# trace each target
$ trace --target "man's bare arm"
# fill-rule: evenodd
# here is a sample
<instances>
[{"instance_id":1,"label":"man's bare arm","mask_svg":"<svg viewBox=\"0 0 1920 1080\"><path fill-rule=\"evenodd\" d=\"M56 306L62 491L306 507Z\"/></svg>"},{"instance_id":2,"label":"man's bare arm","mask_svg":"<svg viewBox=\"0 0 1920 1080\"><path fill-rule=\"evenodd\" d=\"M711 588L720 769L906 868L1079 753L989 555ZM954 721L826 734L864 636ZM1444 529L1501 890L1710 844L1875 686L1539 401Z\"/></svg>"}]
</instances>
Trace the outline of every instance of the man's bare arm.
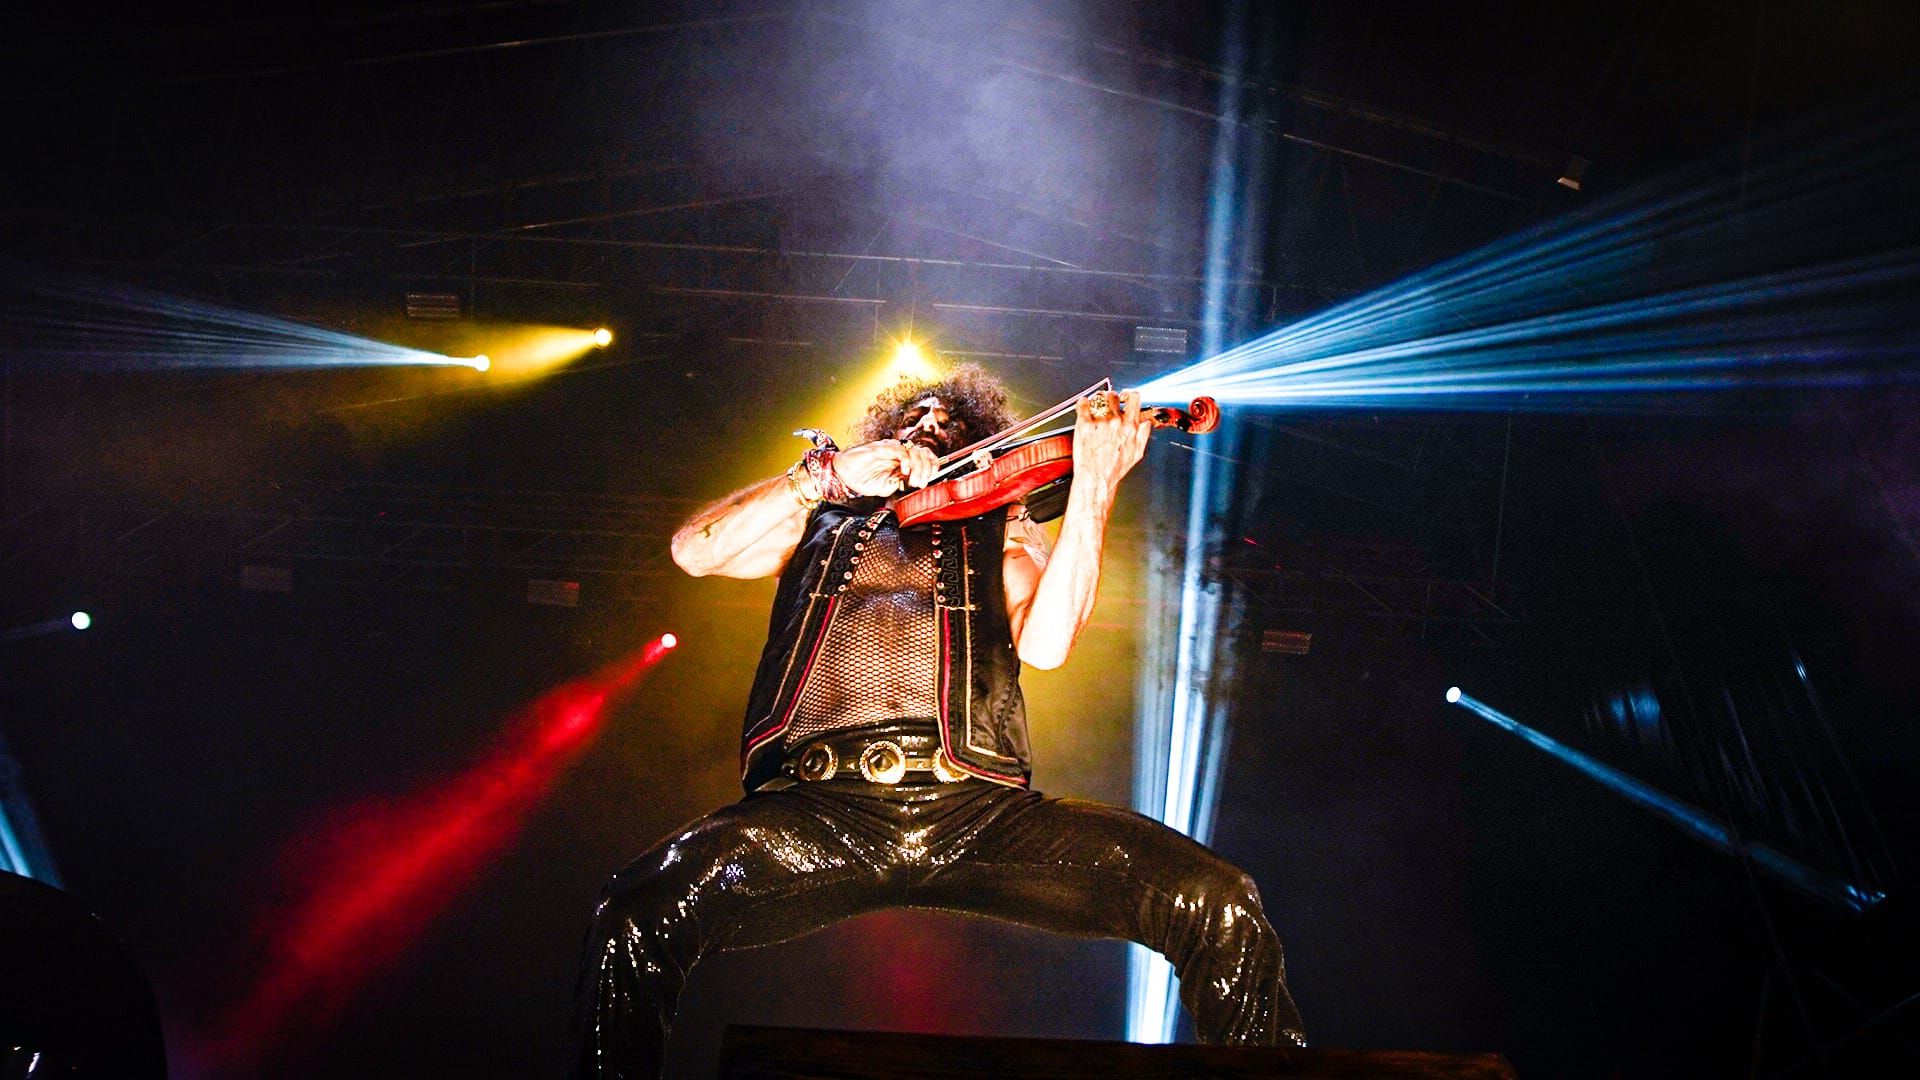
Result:
<instances>
[{"instance_id":1,"label":"man's bare arm","mask_svg":"<svg viewBox=\"0 0 1920 1080\"><path fill-rule=\"evenodd\" d=\"M1040 578L1049 562L1052 546L1045 529L1033 520L1022 503L1009 506L1003 553L1002 577L1006 594L1010 628L1013 639L1018 647Z\"/></svg>"},{"instance_id":2,"label":"man's bare arm","mask_svg":"<svg viewBox=\"0 0 1920 1080\"><path fill-rule=\"evenodd\" d=\"M1009 521L1009 541L1003 560L1011 630L1020 660L1036 668L1055 668L1063 664L1090 617L1097 595L1106 528L1121 480L1144 454L1152 421L1141 418L1138 394L1129 392L1120 407L1103 416L1094 415L1087 400L1081 402L1076 419L1073 483L1056 545L1050 554L1045 551L1043 533L1037 550L1028 531L1039 532L1031 522Z\"/></svg>"},{"instance_id":3,"label":"man's bare arm","mask_svg":"<svg viewBox=\"0 0 1920 1080\"><path fill-rule=\"evenodd\" d=\"M676 564L693 576L715 575L751 579L780 574L803 535L809 507L784 474L745 487L701 509L681 527L672 540L672 555ZM851 493L870 496L891 494L907 483L925 484L938 466L933 454L924 448L891 440L878 440L835 453L829 467ZM818 498L810 480L800 483L807 498Z\"/></svg>"},{"instance_id":4,"label":"man's bare arm","mask_svg":"<svg viewBox=\"0 0 1920 1080\"><path fill-rule=\"evenodd\" d=\"M672 556L676 564L693 576L715 575L748 579L778 575L801 538L808 512L783 474L740 489L700 509L677 531L672 541Z\"/></svg>"}]
</instances>

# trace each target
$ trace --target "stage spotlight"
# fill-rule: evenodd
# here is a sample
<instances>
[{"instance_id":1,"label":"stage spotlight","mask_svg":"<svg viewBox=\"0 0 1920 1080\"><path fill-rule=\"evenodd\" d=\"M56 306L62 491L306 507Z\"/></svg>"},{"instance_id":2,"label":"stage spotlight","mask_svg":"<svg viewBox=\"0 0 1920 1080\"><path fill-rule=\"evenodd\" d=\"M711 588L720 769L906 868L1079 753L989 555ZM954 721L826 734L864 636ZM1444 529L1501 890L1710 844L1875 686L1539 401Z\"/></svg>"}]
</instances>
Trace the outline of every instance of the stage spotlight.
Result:
<instances>
[{"instance_id":1,"label":"stage spotlight","mask_svg":"<svg viewBox=\"0 0 1920 1080\"><path fill-rule=\"evenodd\" d=\"M891 365L895 372L902 375L924 376L932 372L929 359L923 347L909 337L901 339L894 347L891 357Z\"/></svg>"},{"instance_id":2,"label":"stage spotlight","mask_svg":"<svg viewBox=\"0 0 1920 1080\"><path fill-rule=\"evenodd\" d=\"M660 643L663 649L672 649L676 647L678 643L677 636L671 633L666 633L661 636Z\"/></svg>"},{"instance_id":3,"label":"stage spotlight","mask_svg":"<svg viewBox=\"0 0 1920 1080\"><path fill-rule=\"evenodd\" d=\"M1445 693L1445 700L1449 703L1459 703L1461 696L1461 691L1458 685L1447 689Z\"/></svg>"},{"instance_id":4,"label":"stage spotlight","mask_svg":"<svg viewBox=\"0 0 1920 1080\"><path fill-rule=\"evenodd\" d=\"M792 414L796 422L825 430L840 439L859 427L869 407L879 395L893 389L903 380L934 382L943 376L937 355L913 339L887 337L875 343L873 350L843 372L827 372L820 384L822 395L818 401L794 403ZM793 453L792 441L783 430L780 439L766 443L765 456L754 474L768 475L791 466Z\"/></svg>"},{"instance_id":5,"label":"stage spotlight","mask_svg":"<svg viewBox=\"0 0 1920 1080\"><path fill-rule=\"evenodd\" d=\"M70 630L78 631L87 629L92 623L91 615L84 611L76 611L65 617L54 617L23 625L0 629L0 641L11 641L60 633Z\"/></svg>"},{"instance_id":6,"label":"stage spotlight","mask_svg":"<svg viewBox=\"0 0 1920 1080\"><path fill-rule=\"evenodd\" d=\"M479 354L472 358L471 364L477 372L484 372L488 371L491 365L491 359L485 354Z\"/></svg>"},{"instance_id":7,"label":"stage spotlight","mask_svg":"<svg viewBox=\"0 0 1920 1080\"><path fill-rule=\"evenodd\" d=\"M613 335L611 331L604 326L593 331L593 341L595 346L604 348L612 343Z\"/></svg>"}]
</instances>

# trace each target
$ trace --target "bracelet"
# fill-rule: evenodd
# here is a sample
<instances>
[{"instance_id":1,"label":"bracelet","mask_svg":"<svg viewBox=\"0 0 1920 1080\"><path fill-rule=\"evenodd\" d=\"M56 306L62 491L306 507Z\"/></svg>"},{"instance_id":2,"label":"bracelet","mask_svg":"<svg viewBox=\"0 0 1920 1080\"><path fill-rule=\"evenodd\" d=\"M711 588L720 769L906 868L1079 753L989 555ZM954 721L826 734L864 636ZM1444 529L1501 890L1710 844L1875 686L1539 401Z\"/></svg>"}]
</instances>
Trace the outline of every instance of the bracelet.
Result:
<instances>
[{"instance_id":1,"label":"bracelet","mask_svg":"<svg viewBox=\"0 0 1920 1080\"><path fill-rule=\"evenodd\" d=\"M842 504L850 501L856 496L838 477L833 467L834 450L817 447L806 452L800 463L811 477L822 500Z\"/></svg>"},{"instance_id":2,"label":"bracelet","mask_svg":"<svg viewBox=\"0 0 1920 1080\"><path fill-rule=\"evenodd\" d=\"M804 468L804 460L790 467L785 474L789 486L801 509L810 512L823 501L818 497L809 498L803 490L796 473Z\"/></svg>"}]
</instances>

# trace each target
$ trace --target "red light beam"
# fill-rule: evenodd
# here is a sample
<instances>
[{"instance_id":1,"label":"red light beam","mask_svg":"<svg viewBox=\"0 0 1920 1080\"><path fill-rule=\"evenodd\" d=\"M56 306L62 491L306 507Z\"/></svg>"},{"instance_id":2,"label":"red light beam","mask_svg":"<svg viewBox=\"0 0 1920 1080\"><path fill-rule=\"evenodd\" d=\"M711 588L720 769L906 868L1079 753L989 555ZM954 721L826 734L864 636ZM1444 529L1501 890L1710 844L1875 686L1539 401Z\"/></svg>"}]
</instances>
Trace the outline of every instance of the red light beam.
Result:
<instances>
[{"instance_id":1,"label":"red light beam","mask_svg":"<svg viewBox=\"0 0 1920 1080\"><path fill-rule=\"evenodd\" d=\"M676 644L669 634L591 676L559 686L533 701L509 722L496 748L460 775L396 800L369 800L333 811L324 823L289 846L287 862L300 885L292 902L265 914L263 967L247 994L218 1017L209 1037L191 1052L200 1067L215 1074L256 1074L261 1064L294 1039L319 1033L338 1017L371 977L390 965L518 834L528 813L599 730L608 705L618 700Z\"/></svg>"}]
</instances>

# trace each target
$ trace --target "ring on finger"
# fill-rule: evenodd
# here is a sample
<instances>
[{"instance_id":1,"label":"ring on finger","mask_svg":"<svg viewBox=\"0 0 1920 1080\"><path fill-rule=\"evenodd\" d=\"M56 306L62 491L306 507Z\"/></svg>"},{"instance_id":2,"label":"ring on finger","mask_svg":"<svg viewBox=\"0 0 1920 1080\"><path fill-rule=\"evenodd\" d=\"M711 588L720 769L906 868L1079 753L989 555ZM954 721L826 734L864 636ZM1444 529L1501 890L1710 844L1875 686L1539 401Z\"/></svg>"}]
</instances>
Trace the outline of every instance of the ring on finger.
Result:
<instances>
[{"instance_id":1,"label":"ring on finger","mask_svg":"<svg viewBox=\"0 0 1920 1080\"><path fill-rule=\"evenodd\" d=\"M1089 413L1097 418L1104 417L1110 412L1110 403L1106 394L1097 394L1092 399L1089 405Z\"/></svg>"}]
</instances>

